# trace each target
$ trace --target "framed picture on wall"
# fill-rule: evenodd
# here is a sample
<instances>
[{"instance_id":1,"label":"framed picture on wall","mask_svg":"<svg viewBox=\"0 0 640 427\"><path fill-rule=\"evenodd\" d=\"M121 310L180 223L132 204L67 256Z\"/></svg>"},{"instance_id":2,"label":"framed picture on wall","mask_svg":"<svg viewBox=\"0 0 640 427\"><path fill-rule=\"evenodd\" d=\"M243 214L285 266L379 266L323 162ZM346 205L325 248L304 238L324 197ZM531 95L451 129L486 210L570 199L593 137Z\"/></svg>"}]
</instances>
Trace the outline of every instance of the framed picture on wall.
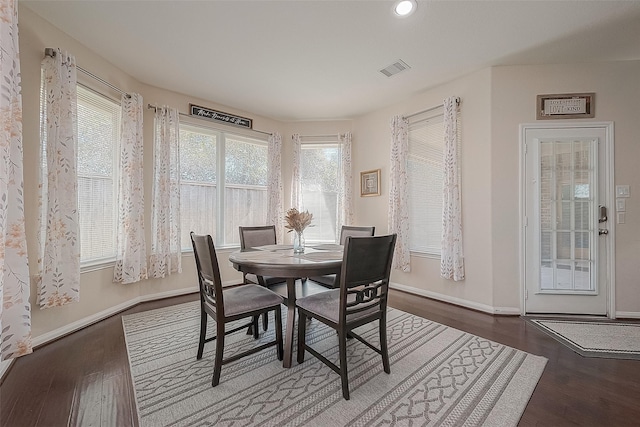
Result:
<instances>
[{"instance_id":1,"label":"framed picture on wall","mask_svg":"<svg viewBox=\"0 0 640 427\"><path fill-rule=\"evenodd\" d=\"M370 196L378 196L381 194L380 189L380 178L381 172L380 168L375 170L365 171L360 173L361 191L361 197Z\"/></svg>"}]
</instances>

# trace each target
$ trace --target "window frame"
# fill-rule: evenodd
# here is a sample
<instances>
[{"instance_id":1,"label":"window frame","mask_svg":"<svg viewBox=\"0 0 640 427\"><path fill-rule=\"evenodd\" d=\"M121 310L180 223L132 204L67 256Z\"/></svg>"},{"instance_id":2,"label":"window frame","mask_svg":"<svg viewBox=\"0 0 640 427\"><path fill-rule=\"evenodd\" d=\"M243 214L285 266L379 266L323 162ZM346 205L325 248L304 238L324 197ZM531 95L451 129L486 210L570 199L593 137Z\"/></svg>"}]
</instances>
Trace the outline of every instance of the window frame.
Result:
<instances>
[{"instance_id":1,"label":"window frame","mask_svg":"<svg viewBox=\"0 0 640 427\"><path fill-rule=\"evenodd\" d=\"M409 122L408 131L408 137L411 141L411 132L420 129L424 129L430 125L439 125L443 126L442 139L437 141L441 144L438 149L440 152L444 152L444 111L442 107L427 111L428 115L422 114L414 118ZM413 225L411 208L409 206L409 226L410 238L409 249L411 256L415 256L424 258L441 259L442 253L441 241L439 241L436 250L436 245L430 245L428 249L418 248L410 244L413 239L412 229ZM438 160L439 171L444 173L444 160ZM409 191L409 202L411 205L411 199L416 196ZM408 166L408 179L412 181L412 175ZM425 192L419 193L420 197L427 197L427 193L425 188ZM411 152L411 145L409 142L409 158L415 154ZM440 213L442 210L442 203L439 206Z\"/></svg>"},{"instance_id":2,"label":"window frame","mask_svg":"<svg viewBox=\"0 0 640 427\"><path fill-rule=\"evenodd\" d=\"M121 125L121 115L122 107L120 102L80 82L76 82L76 89L78 94L77 99L77 104L80 103L79 91L84 91L92 96L96 96L100 98L105 102L113 103L116 120L112 125L115 130L115 137L113 146L112 167L112 173L111 177L112 183L113 200L112 207L113 211L112 234L114 251L112 256L92 258L83 260L82 255L82 244L80 250L80 267L81 273L97 270L115 265L117 254L117 238L119 214L118 209L119 203L118 199L120 172L120 147ZM81 174L78 167L77 178L79 183L81 176L91 177L90 173L85 175ZM80 190L78 187L78 209L80 209ZM77 134L77 144L80 144L80 138ZM79 125L80 116L77 116L77 124ZM79 232L81 232L80 227L79 223Z\"/></svg>"},{"instance_id":3,"label":"window frame","mask_svg":"<svg viewBox=\"0 0 640 427\"><path fill-rule=\"evenodd\" d=\"M308 233L305 233L305 239L307 243L319 244L328 243L337 243L340 236L340 228L338 222L340 206L340 184L343 179L342 175L344 174L342 162L342 155L343 145L336 135L327 137L319 136L315 136L300 137L300 166L302 169L302 154L305 148L322 148L322 146L334 148L338 150L338 161L336 165L336 175L338 186L336 206L336 219L334 225L334 233L335 235L333 240L317 239L309 239ZM306 210L304 199L304 191L302 188L303 183L301 181L300 186L301 190L300 195L300 201L302 209ZM303 180L302 173L299 179ZM317 225L312 222L312 225Z\"/></svg>"},{"instance_id":4,"label":"window frame","mask_svg":"<svg viewBox=\"0 0 640 427\"><path fill-rule=\"evenodd\" d=\"M203 133L215 136L216 140L216 180L214 185L216 186L216 213L214 243L217 249L221 250L238 248L241 244L233 242L226 242L224 236L227 231L225 227L226 208L225 193L228 186L226 178L226 158L228 139L238 140L240 142L264 146L267 150L265 159L265 163L268 161L268 135L257 134L248 136L247 132L236 132L232 129L225 129L189 120L181 120L179 132L182 130L183 126L195 132L201 131ZM181 247L181 253L189 253L193 252L193 247ZM268 191L268 176L265 176L265 191ZM188 230L181 230L181 234L188 232ZM180 179L180 185L182 185L182 176ZM243 184L231 184L237 186ZM265 222L266 220L266 208L265 210Z\"/></svg>"}]
</instances>

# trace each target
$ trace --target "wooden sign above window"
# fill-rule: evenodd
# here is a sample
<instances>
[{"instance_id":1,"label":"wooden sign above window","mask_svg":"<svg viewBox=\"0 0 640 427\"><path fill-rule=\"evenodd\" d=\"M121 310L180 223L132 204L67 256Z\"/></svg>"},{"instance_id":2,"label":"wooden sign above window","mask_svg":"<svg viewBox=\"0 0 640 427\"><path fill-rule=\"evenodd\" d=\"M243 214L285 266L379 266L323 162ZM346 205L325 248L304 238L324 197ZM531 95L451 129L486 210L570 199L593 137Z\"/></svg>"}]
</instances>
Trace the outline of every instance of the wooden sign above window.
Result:
<instances>
[{"instance_id":1,"label":"wooden sign above window","mask_svg":"<svg viewBox=\"0 0 640 427\"><path fill-rule=\"evenodd\" d=\"M576 93L572 94L560 94L538 95L536 104L537 120L552 119L565 119L590 118L594 118L594 103L595 93Z\"/></svg>"},{"instance_id":2,"label":"wooden sign above window","mask_svg":"<svg viewBox=\"0 0 640 427\"><path fill-rule=\"evenodd\" d=\"M252 119L238 116L202 107L190 103L190 115L192 116L241 127L249 129L252 129Z\"/></svg>"}]
</instances>

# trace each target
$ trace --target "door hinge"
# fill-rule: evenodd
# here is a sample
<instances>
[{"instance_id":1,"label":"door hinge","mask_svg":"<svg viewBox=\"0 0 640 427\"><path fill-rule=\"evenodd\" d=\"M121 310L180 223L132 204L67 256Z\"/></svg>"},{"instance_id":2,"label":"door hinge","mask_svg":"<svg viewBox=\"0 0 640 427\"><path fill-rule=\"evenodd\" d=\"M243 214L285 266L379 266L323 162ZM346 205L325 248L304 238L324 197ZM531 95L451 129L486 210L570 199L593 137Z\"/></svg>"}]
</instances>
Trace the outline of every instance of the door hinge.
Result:
<instances>
[{"instance_id":1,"label":"door hinge","mask_svg":"<svg viewBox=\"0 0 640 427\"><path fill-rule=\"evenodd\" d=\"M528 290L525 289L525 300L528 300Z\"/></svg>"}]
</instances>

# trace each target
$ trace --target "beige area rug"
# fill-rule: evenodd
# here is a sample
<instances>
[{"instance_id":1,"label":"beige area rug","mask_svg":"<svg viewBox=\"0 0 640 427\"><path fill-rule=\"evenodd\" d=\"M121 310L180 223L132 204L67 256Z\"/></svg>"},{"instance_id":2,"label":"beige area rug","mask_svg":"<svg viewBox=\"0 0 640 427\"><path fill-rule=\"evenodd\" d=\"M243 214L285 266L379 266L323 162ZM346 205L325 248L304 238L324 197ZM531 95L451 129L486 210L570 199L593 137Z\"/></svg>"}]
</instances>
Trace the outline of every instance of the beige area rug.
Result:
<instances>
[{"instance_id":1,"label":"beige area rug","mask_svg":"<svg viewBox=\"0 0 640 427\"><path fill-rule=\"evenodd\" d=\"M199 318L198 301L122 317L141 426L319 426L324 427L385 425L408 426L516 426L544 369L545 359L394 309L389 309L388 328L391 374L384 374L380 356L356 340L350 341L348 355L351 400L344 401L339 376L308 353L303 364L296 364L290 369L284 369L271 348L222 367L220 386L211 388L215 343L207 343L203 359L196 360ZM308 341L333 360L337 360L337 338L335 332L316 321L309 324ZM256 343L250 335L237 333L228 336L225 357ZM376 342L376 325L359 327L360 334ZM266 338L273 334L273 318Z\"/></svg>"},{"instance_id":2,"label":"beige area rug","mask_svg":"<svg viewBox=\"0 0 640 427\"><path fill-rule=\"evenodd\" d=\"M589 357L632 359L640 360L640 323L628 323L566 320L528 319L535 325L582 356Z\"/></svg>"}]
</instances>

